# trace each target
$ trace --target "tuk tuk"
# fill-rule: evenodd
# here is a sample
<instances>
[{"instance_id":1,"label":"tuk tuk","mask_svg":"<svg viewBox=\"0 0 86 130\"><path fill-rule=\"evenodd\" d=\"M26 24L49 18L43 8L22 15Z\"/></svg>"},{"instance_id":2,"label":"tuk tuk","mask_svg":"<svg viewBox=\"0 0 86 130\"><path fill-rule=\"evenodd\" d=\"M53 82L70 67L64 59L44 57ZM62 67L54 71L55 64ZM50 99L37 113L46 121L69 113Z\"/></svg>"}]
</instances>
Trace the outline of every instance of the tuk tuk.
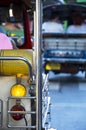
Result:
<instances>
[{"instance_id":1,"label":"tuk tuk","mask_svg":"<svg viewBox=\"0 0 86 130\"><path fill-rule=\"evenodd\" d=\"M23 35L17 34L11 29L10 31L7 31L9 28L5 30L5 35L7 35L10 40L15 44L17 48L10 49L0 49L0 130L14 130L12 129L21 130L41 130L50 129L50 105L51 103L49 93L48 75L42 74L41 67L41 59L42 61L41 54L41 37L39 39L39 33L40 35L41 36L41 30L40 32L41 24L41 1L39 0L36 1L32 0L1 0L0 3L0 20L1 26L5 29L6 25L9 23L16 26L21 25L22 29ZM32 14L34 18L36 23L34 25L34 39L35 47L31 38L30 27L30 17ZM3 39L2 41L3 45L4 45Z\"/></svg>"},{"instance_id":2,"label":"tuk tuk","mask_svg":"<svg viewBox=\"0 0 86 130\"><path fill-rule=\"evenodd\" d=\"M44 21L49 17L47 16L50 11L50 14L53 10L58 12L59 13L60 21L63 25L64 29L64 33L43 33L43 45L44 49L43 64L45 73L52 71L57 74L60 73L64 73L75 74L79 72L79 71L84 72L86 76L86 33L80 33L82 32L76 33L67 33L67 30L68 26L73 24L71 17L71 14L77 12L78 12L83 15L84 23L83 23L85 26L86 22L86 5L84 4L72 3L68 3L70 4L63 4L57 5L55 4L47 6L44 7L43 18Z\"/></svg>"}]
</instances>

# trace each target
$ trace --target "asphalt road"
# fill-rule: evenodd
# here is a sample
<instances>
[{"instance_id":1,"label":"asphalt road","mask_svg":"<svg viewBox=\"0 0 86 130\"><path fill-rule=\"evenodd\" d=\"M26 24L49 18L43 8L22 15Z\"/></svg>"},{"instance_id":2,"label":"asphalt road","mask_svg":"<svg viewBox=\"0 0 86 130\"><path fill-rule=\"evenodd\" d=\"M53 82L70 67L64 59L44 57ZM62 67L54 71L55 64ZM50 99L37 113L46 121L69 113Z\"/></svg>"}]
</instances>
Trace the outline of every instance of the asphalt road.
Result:
<instances>
[{"instance_id":1,"label":"asphalt road","mask_svg":"<svg viewBox=\"0 0 86 130\"><path fill-rule=\"evenodd\" d=\"M52 106L51 104L51 127L56 129L57 130L86 130L86 80L84 76L84 73L79 73L76 75L68 75L64 74L55 75L51 73L50 73L49 77L50 81L49 83L50 87L50 93Z\"/></svg>"}]
</instances>

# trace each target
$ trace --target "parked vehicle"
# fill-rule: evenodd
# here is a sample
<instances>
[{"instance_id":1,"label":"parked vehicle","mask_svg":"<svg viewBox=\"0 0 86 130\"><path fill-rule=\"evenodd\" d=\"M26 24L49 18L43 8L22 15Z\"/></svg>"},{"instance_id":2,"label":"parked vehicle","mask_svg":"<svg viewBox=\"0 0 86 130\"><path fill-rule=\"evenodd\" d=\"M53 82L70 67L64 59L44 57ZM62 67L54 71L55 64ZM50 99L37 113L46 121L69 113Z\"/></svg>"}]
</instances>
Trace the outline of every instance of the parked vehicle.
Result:
<instances>
[{"instance_id":1,"label":"parked vehicle","mask_svg":"<svg viewBox=\"0 0 86 130\"><path fill-rule=\"evenodd\" d=\"M72 4L53 5L48 6L44 7L44 17L43 19L45 20L47 16L47 13L45 12L52 12L52 10L59 12L60 20L64 27L64 33L43 33L43 39L44 55L43 59L44 63L44 67L45 73L48 73L49 71L53 71L53 72L58 74L59 73L66 73L75 74L79 72L79 71L84 72L86 73L86 34L84 33L70 33L70 34L66 32L68 26L72 24L71 16L71 12L72 13L78 12L82 14L84 19L84 23L83 23L85 26L86 16L86 6L82 4L83 5L77 4L79 3L75 4L70 3Z\"/></svg>"},{"instance_id":2,"label":"parked vehicle","mask_svg":"<svg viewBox=\"0 0 86 130\"><path fill-rule=\"evenodd\" d=\"M33 47L34 44L32 43L31 38L29 22L30 22L29 15L30 13L34 14L34 11L37 17L35 17L35 21L36 23L34 29L37 28L37 30L41 30L39 24L41 24L40 19L41 19L40 10L40 6L36 6L41 4L40 0L39 1L21 0L1 0L0 3L0 22L2 26L6 25L6 22L10 22L13 24L21 23L23 27L23 31L24 33L22 37L23 41L23 45L18 45L18 36L13 33L9 34L8 37L12 39L17 47L17 49L7 50L6 49L0 50L0 130L9 130L7 129L14 130L12 129L19 130L33 130L31 129L38 130L42 130L49 129L50 127L50 99L49 92L48 75L42 74L41 67L41 40L39 37L39 33L41 37L41 31L38 31L38 32L33 35L35 35L34 42L36 43L36 47Z\"/></svg>"}]
</instances>

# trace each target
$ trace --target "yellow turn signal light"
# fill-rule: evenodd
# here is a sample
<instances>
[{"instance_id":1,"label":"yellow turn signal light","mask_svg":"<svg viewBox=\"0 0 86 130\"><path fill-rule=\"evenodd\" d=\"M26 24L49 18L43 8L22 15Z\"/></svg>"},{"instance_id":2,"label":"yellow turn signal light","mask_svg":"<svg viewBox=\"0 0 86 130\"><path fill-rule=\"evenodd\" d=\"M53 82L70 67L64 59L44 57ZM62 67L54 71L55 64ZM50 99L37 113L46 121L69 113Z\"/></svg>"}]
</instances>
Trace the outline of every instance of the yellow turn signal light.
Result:
<instances>
[{"instance_id":1,"label":"yellow turn signal light","mask_svg":"<svg viewBox=\"0 0 86 130\"><path fill-rule=\"evenodd\" d=\"M13 86L12 85L11 92L11 96L18 96L16 97L20 96L21 97L26 95L26 90L25 86L24 86L21 84L17 84Z\"/></svg>"}]
</instances>

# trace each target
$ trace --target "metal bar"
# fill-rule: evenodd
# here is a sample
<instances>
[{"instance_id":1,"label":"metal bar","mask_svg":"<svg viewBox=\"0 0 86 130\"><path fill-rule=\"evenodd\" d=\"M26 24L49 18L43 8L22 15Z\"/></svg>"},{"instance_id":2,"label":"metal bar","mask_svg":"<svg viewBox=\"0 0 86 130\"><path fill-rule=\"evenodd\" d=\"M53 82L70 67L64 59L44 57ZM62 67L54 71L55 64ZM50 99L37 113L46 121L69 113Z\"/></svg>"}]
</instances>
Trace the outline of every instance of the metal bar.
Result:
<instances>
[{"instance_id":1,"label":"metal bar","mask_svg":"<svg viewBox=\"0 0 86 130\"><path fill-rule=\"evenodd\" d=\"M42 22L42 1L40 0L36 0L36 32L37 36L36 40L37 44L36 42L37 48L37 64L36 65L37 69L36 72L37 70L36 85L36 89L37 87L36 92L37 101L36 106L36 112L37 110L36 114L37 112L36 117L36 127L37 129L35 130L42 130L42 55L41 57L42 50L41 52L42 47L41 42L42 44L42 34L41 30Z\"/></svg>"},{"instance_id":2,"label":"metal bar","mask_svg":"<svg viewBox=\"0 0 86 130\"><path fill-rule=\"evenodd\" d=\"M26 111L28 112L22 111L8 111L8 114L36 114L36 112L34 111Z\"/></svg>"},{"instance_id":3,"label":"metal bar","mask_svg":"<svg viewBox=\"0 0 86 130\"><path fill-rule=\"evenodd\" d=\"M47 58L43 59L44 61L45 62L54 63L58 63L56 62L61 63L69 63L80 64L84 64L82 63L86 64L86 59L82 58L84 59L79 58L75 58L74 60L74 58L70 59L66 58Z\"/></svg>"},{"instance_id":4,"label":"metal bar","mask_svg":"<svg viewBox=\"0 0 86 130\"><path fill-rule=\"evenodd\" d=\"M2 127L3 123L2 124L3 120L3 103L1 99L0 98L1 106L1 110L0 115L1 117L0 122L1 120L0 124L0 127Z\"/></svg>"},{"instance_id":5,"label":"metal bar","mask_svg":"<svg viewBox=\"0 0 86 130\"><path fill-rule=\"evenodd\" d=\"M35 129L37 127L35 126L14 126L8 125L8 128L19 128L20 129L25 128L23 129L27 128L30 129L28 128Z\"/></svg>"},{"instance_id":6,"label":"metal bar","mask_svg":"<svg viewBox=\"0 0 86 130\"><path fill-rule=\"evenodd\" d=\"M29 100L33 99L37 99L36 98L35 96L31 97L31 96L19 97L14 97L16 96L12 97L13 96L7 98L10 99L31 99Z\"/></svg>"}]
</instances>

